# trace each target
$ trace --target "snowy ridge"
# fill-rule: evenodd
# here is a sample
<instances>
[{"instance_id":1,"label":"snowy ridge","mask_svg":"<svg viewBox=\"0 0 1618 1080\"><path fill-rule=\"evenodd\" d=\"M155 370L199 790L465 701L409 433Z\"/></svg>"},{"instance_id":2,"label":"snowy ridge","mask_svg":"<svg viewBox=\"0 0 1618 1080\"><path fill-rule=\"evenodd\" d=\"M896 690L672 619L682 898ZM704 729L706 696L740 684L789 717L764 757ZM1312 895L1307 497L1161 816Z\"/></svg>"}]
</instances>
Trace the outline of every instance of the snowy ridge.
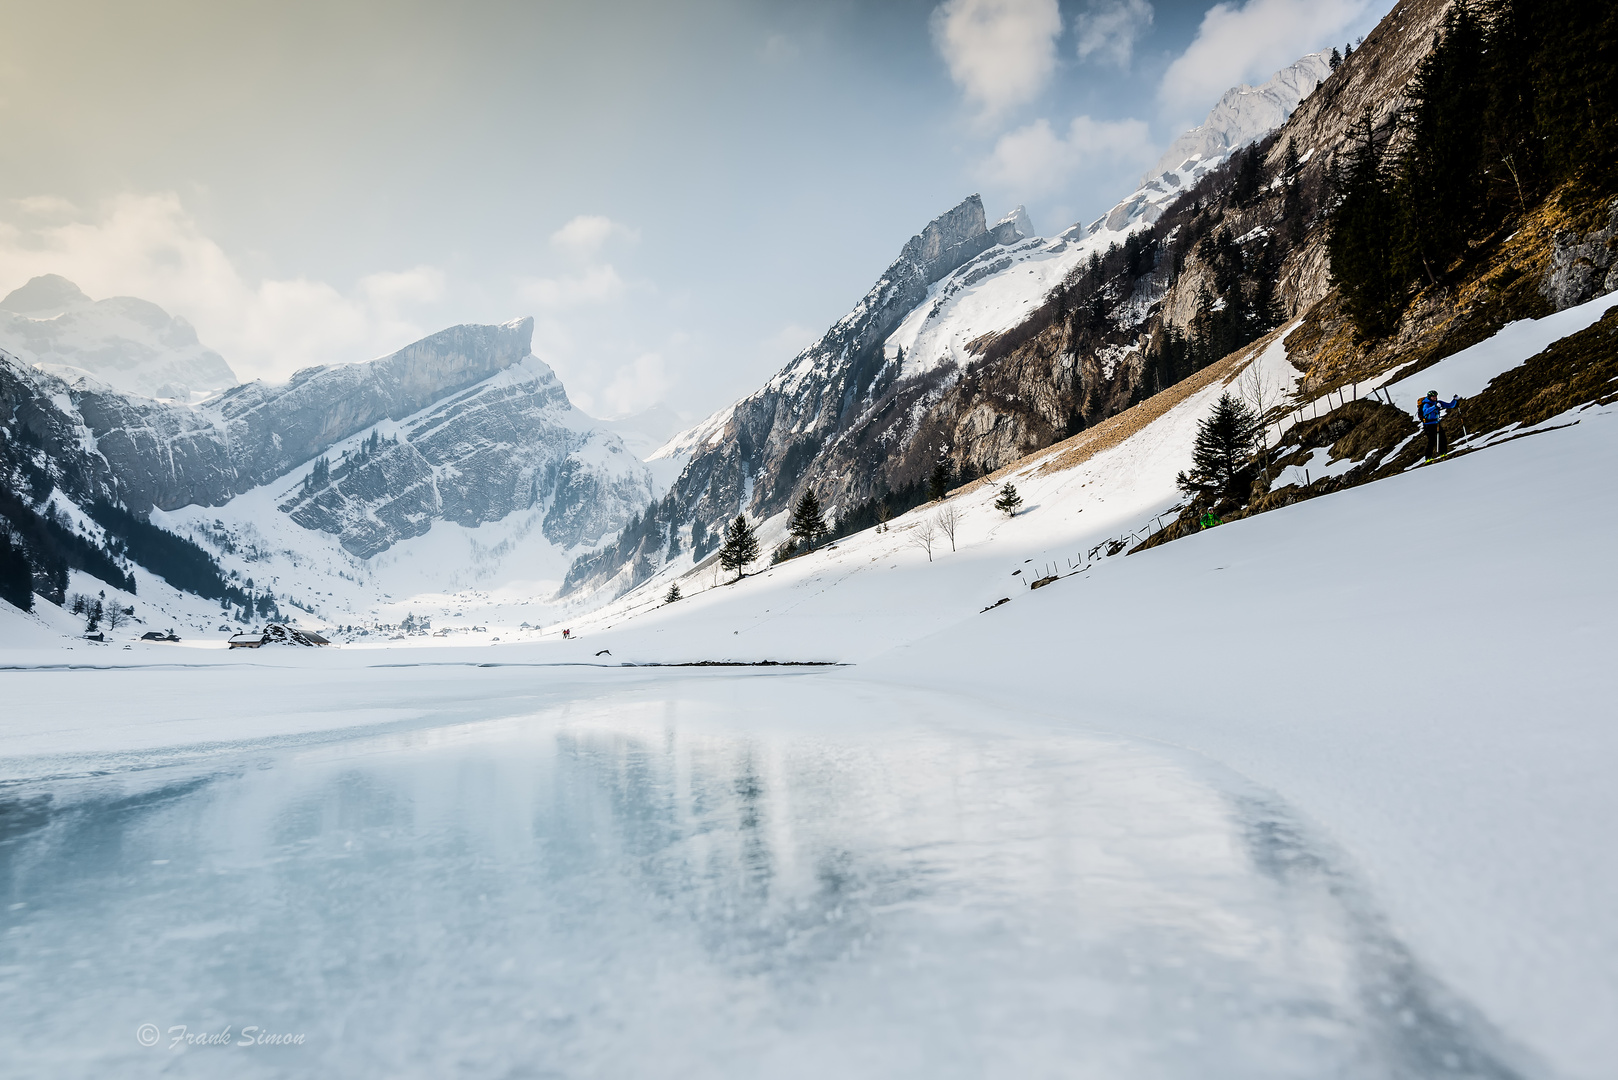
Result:
<instances>
[{"instance_id":1,"label":"snowy ridge","mask_svg":"<svg viewBox=\"0 0 1618 1080\"><path fill-rule=\"evenodd\" d=\"M1189 171L1206 171L1208 161L1227 158L1231 152L1257 141L1283 124L1301 101L1332 73L1328 49L1302 57L1295 63L1281 70L1260 86L1241 85L1226 91L1202 124L1182 134L1165 152L1151 171L1141 178L1144 183L1165 174Z\"/></svg>"},{"instance_id":2,"label":"snowy ridge","mask_svg":"<svg viewBox=\"0 0 1618 1080\"><path fill-rule=\"evenodd\" d=\"M0 345L27 361L71 381L87 376L114 390L189 403L236 384L237 379L222 356L201 344L189 322L145 300L122 296L93 301L72 283L54 274L35 278L0 300Z\"/></svg>"}]
</instances>

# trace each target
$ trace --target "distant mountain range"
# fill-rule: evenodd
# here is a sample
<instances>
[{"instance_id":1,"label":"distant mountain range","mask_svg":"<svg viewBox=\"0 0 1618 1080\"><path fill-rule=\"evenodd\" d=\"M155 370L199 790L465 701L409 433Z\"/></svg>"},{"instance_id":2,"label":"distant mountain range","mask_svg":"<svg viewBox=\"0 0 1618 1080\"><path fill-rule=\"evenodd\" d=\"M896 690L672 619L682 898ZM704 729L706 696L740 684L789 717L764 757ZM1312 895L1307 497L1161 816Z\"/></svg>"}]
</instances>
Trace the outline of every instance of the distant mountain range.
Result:
<instances>
[{"instance_id":1,"label":"distant mountain range","mask_svg":"<svg viewBox=\"0 0 1618 1080\"><path fill-rule=\"evenodd\" d=\"M88 509L100 503L125 506L138 516L209 506L220 523L251 520L256 530L279 531L261 512L267 498L286 522L336 539L354 560L367 560L445 523L473 529L524 511L554 549L589 546L612 534L654 497L652 474L616 434L574 408L552 370L531 353L532 320L452 327L377 361L303 369L284 384L236 384L195 407L116 389L102 377L110 369L128 381L157 372L231 376L221 358L197 344L190 329L149 304L124 298L91 304L69 281L39 277L7 299L30 314L12 316L53 358L74 357L78 364L37 362L0 350L0 465L10 490L32 495L7 509L18 537L39 533L24 516L41 514L54 497ZM139 352L127 343L122 352L82 349L92 322L107 340L131 310L157 335L167 326L174 344L140 353L139 363L117 366ZM33 551L39 592L56 600L63 551ZM235 545L197 534L222 559ZM356 577L358 569L334 566L334 572ZM94 537L117 548L117 538Z\"/></svg>"}]
</instances>

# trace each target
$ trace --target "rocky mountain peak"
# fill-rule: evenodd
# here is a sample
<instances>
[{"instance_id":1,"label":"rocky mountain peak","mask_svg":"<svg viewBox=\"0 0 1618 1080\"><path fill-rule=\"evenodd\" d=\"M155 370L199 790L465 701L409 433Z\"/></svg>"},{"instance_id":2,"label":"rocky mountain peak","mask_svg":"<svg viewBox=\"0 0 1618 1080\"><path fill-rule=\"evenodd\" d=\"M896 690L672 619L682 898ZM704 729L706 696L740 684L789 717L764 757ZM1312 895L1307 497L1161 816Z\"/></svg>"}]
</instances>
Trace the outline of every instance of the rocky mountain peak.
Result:
<instances>
[{"instance_id":1,"label":"rocky mountain peak","mask_svg":"<svg viewBox=\"0 0 1618 1080\"><path fill-rule=\"evenodd\" d=\"M1165 174L1179 171L1189 162L1221 157L1256 140L1281 126L1316 85L1332 74L1328 51L1307 55L1278 72L1260 86L1239 85L1226 91L1201 124L1185 132L1173 143L1142 181L1149 181Z\"/></svg>"},{"instance_id":2,"label":"rocky mountain peak","mask_svg":"<svg viewBox=\"0 0 1618 1080\"><path fill-rule=\"evenodd\" d=\"M37 318L51 318L78 304L90 304L90 298L72 282L56 274L47 274L32 278L24 285L12 291L0 303L0 309Z\"/></svg>"},{"instance_id":3,"label":"rocky mountain peak","mask_svg":"<svg viewBox=\"0 0 1618 1080\"><path fill-rule=\"evenodd\" d=\"M986 245L981 242L988 232L986 215L980 195L974 193L957 205L931 221L922 231L907 242L900 256L920 265L927 282L936 281ZM970 254L962 254L970 248Z\"/></svg>"}]
</instances>

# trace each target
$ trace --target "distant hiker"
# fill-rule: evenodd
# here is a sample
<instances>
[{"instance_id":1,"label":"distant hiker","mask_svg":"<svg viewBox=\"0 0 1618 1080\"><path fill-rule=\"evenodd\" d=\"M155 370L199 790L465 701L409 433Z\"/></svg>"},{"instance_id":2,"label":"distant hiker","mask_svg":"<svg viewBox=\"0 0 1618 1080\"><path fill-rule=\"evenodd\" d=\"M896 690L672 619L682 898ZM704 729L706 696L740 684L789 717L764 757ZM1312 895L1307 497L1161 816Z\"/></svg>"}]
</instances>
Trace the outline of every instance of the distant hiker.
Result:
<instances>
[{"instance_id":1,"label":"distant hiker","mask_svg":"<svg viewBox=\"0 0 1618 1080\"><path fill-rule=\"evenodd\" d=\"M1426 460L1431 461L1443 455L1445 441L1442 434L1441 423L1444 412L1457 408L1461 399L1458 395L1449 402L1439 400L1437 390L1432 390L1418 403L1418 414L1421 420L1426 438Z\"/></svg>"},{"instance_id":2,"label":"distant hiker","mask_svg":"<svg viewBox=\"0 0 1618 1080\"><path fill-rule=\"evenodd\" d=\"M562 635L564 639L570 639L571 633L571 629L563 629Z\"/></svg>"},{"instance_id":3,"label":"distant hiker","mask_svg":"<svg viewBox=\"0 0 1618 1080\"><path fill-rule=\"evenodd\" d=\"M1222 519L1217 516L1211 511L1206 511L1199 520L1200 528L1204 530L1223 524Z\"/></svg>"}]
</instances>

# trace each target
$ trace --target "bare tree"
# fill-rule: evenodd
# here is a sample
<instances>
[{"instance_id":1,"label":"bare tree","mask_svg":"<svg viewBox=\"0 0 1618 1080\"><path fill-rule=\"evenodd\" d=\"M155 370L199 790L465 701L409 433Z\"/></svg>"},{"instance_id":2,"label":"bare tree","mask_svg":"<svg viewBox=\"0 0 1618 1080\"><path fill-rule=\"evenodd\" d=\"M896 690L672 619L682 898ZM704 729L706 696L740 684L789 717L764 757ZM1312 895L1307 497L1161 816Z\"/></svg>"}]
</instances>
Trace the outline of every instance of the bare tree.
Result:
<instances>
[{"instance_id":1,"label":"bare tree","mask_svg":"<svg viewBox=\"0 0 1618 1080\"><path fill-rule=\"evenodd\" d=\"M106 606L104 613L104 621L109 630L115 630L128 622L129 618L125 611L114 603Z\"/></svg>"},{"instance_id":2,"label":"bare tree","mask_svg":"<svg viewBox=\"0 0 1618 1080\"><path fill-rule=\"evenodd\" d=\"M959 512L955 505L949 504L937 511L933 518L933 522L950 542L952 552L956 551L956 534L959 522Z\"/></svg>"},{"instance_id":3,"label":"bare tree","mask_svg":"<svg viewBox=\"0 0 1618 1080\"><path fill-rule=\"evenodd\" d=\"M1280 404L1283 397L1282 388L1266 380L1257 358L1245 370L1238 381L1238 396L1253 409L1261 425L1267 425L1269 412ZM1266 481L1269 475L1267 433L1261 437L1259 447L1263 461ZM1278 420L1276 426L1278 442L1281 434Z\"/></svg>"},{"instance_id":4,"label":"bare tree","mask_svg":"<svg viewBox=\"0 0 1618 1080\"><path fill-rule=\"evenodd\" d=\"M876 506L875 515L878 523L877 532L883 532L887 531L888 523L892 516L892 512L886 501L882 501Z\"/></svg>"},{"instance_id":5,"label":"bare tree","mask_svg":"<svg viewBox=\"0 0 1618 1080\"><path fill-rule=\"evenodd\" d=\"M927 554L930 563L932 559L932 549L938 535L932 521L924 520L919 522L911 531L909 542L915 546L922 548Z\"/></svg>"}]
</instances>

